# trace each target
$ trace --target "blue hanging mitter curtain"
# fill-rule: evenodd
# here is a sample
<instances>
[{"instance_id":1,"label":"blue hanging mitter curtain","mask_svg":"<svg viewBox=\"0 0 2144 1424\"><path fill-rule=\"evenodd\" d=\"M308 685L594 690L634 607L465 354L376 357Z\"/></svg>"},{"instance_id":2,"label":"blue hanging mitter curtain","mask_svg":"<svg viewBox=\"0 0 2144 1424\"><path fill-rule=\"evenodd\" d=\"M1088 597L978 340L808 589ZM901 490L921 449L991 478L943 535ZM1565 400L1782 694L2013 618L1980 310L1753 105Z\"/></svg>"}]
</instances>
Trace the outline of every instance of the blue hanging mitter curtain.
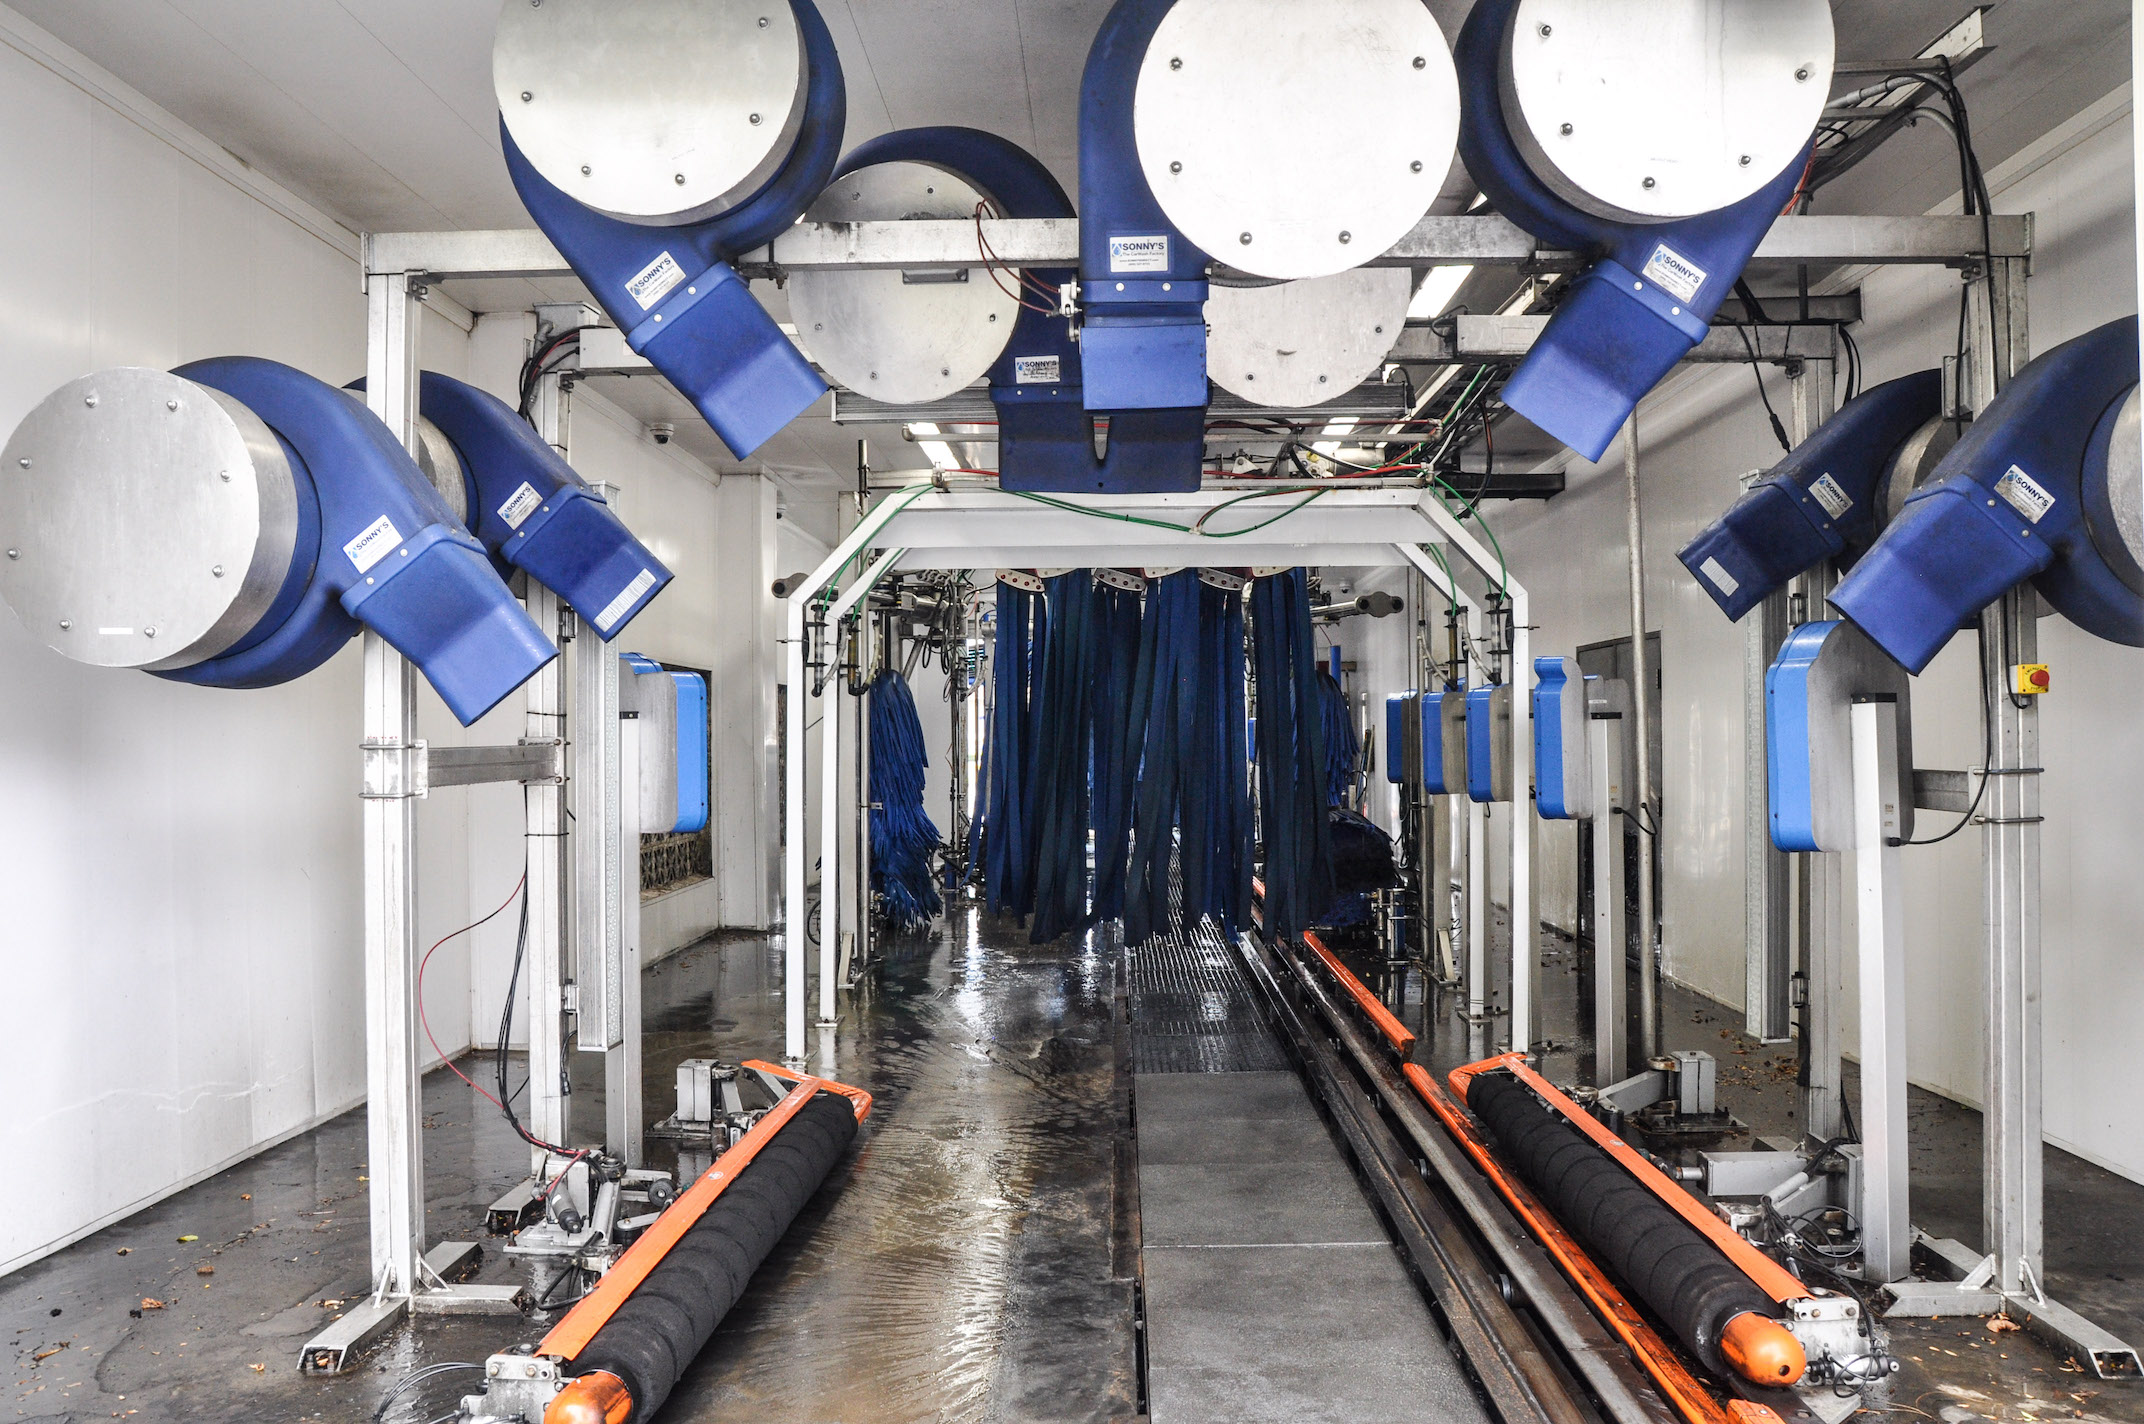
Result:
<instances>
[{"instance_id":1,"label":"blue hanging mitter curtain","mask_svg":"<svg viewBox=\"0 0 2144 1424\"><path fill-rule=\"evenodd\" d=\"M1048 631L1048 610L1043 596L1002 583L998 584L993 669L993 704L985 820L981 833L988 905L992 913L1026 917L1034 907L1034 849L1033 832L1035 751L1040 710L1041 661Z\"/></svg>"},{"instance_id":2,"label":"blue hanging mitter curtain","mask_svg":"<svg viewBox=\"0 0 2144 1424\"><path fill-rule=\"evenodd\" d=\"M869 691L871 808L869 814L873 888L896 933L925 929L943 907L932 871L932 858L941 844L940 834L924 809L925 780L928 758L918 713L907 680L899 673L887 668L876 676Z\"/></svg>"},{"instance_id":3,"label":"blue hanging mitter curtain","mask_svg":"<svg viewBox=\"0 0 2144 1424\"><path fill-rule=\"evenodd\" d=\"M1256 758L1260 792L1260 822L1264 846L1265 926L1269 933L1290 939L1326 913L1335 895L1323 712L1305 571L1298 569L1255 580L1251 602L1251 643L1257 682Z\"/></svg>"},{"instance_id":4,"label":"blue hanging mitter curtain","mask_svg":"<svg viewBox=\"0 0 2144 1424\"><path fill-rule=\"evenodd\" d=\"M1358 770L1361 747L1346 692L1327 667L1318 668L1319 709L1325 743L1325 764L1329 806L1342 807Z\"/></svg>"},{"instance_id":5,"label":"blue hanging mitter curtain","mask_svg":"<svg viewBox=\"0 0 2144 1424\"><path fill-rule=\"evenodd\" d=\"M1090 571L1074 570L1048 580L1050 623L1041 683L1034 782L1035 901L1031 940L1039 944L1090 924L1088 845L1091 799L1090 779L1094 716L1094 678L1099 655L1100 609Z\"/></svg>"},{"instance_id":6,"label":"blue hanging mitter curtain","mask_svg":"<svg viewBox=\"0 0 2144 1424\"><path fill-rule=\"evenodd\" d=\"M1093 673L1093 742L1091 788L1095 864L1093 901L1096 920L1115 920L1123 917L1133 809L1142 751L1143 719L1135 715L1133 693L1140 656L1143 615L1141 594L1101 583L1096 588L1099 654Z\"/></svg>"}]
</instances>

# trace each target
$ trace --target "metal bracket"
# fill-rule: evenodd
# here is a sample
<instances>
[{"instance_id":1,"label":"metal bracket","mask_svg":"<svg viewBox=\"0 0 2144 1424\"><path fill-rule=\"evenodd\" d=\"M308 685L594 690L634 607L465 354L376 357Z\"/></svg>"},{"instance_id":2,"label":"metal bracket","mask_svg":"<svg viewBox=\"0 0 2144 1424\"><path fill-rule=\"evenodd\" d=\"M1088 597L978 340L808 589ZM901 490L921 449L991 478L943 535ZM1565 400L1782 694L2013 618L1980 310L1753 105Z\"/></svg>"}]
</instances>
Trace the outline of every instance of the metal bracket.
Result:
<instances>
[{"instance_id":1,"label":"metal bracket","mask_svg":"<svg viewBox=\"0 0 2144 1424\"><path fill-rule=\"evenodd\" d=\"M564 781L564 740L555 738L523 739L515 745L433 748L422 738L406 745L365 743L361 798L371 800L425 798L436 788L513 782L558 785Z\"/></svg>"},{"instance_id":2,"label":"metal bracket","mask_svg":"<svg viewBox=\"0 0 2144 1424\"><path fill-rule=\"evenodd\" d=\"M428 795L427 772L429 747L427 741L420 739L408 744L365 743L362 747L363 767L360 797L365 800L390 800L422 798Z\"/></svg>"}]
</instances>

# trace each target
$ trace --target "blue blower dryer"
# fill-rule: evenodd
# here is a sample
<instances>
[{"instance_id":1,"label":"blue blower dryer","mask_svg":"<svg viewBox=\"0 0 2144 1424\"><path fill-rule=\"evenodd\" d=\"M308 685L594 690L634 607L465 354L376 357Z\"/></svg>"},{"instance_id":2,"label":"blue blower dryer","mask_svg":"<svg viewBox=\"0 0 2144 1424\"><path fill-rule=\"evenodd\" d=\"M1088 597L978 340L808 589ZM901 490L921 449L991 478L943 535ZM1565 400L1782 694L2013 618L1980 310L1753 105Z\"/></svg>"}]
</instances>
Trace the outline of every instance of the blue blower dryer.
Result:
<instances>
[{"instance_id":1,"label":"blue blower dryer","mask_svg":"<svg viewBox=\"0 0 2144 1424\"><path fill-rule=\"evenodd\" d=\"M2054 608L2089 633L2119 643L2144 647L2144 538L2137 513L2139 352L2136 317L2103 326L2037 357L2003 388L1832 596L1831 602L1908 672L1920 673L1963 624L2009 590L2029 580Z\"/></svg>"},{"instance_id":2,"label":"blue blower dryer","mask_svg":"<svg viewBox=\"0 0 2144 1424\"><path fill-rule=\"evenodd\" d=\"M628 530L604 500L509 406L489 393L432 371L421 377L420 411L432 431L423 432L432 482L468 512L464 522L487 549L502 575L518 568L557 594L607 642L617 634L672 581L674 574ZM434 430L445 447L430 438Z\"/></svg>"},{"instance_id":3,"label":"blue blower dryer","mask_svg":"<svg viewBox=\"0 0 2144 1424\"><path fill-rule=\"evenodd\" d=\"M1887 521L1887 511L1910 492L1890 488L1912 450L1924 450L1947 434L1940 419L1941 375L1932 369L1880 385L1856 397L1759 481L1717 521L1679 552L1680 561L1729 618L1736 621L1794 578L1826 560L1867 550Z\"/></svg>"},{"instance_id":4,"label":"blue blower dryer","mask_svg":"<svg viewBox=\"0 0 2144 1424\"><path fill-rule=\"evenodd\" d=\"M1508 405L1589 459L1599 460L1643 397L1699 342L1769 228L1797 192L1831 73L1833 38L1828 10L1816 0L1779 0L1764 6L1691 5L1646 26L1624 23L1630 7L1574 5L1553 0L1479 0L1464 24L1455 52L1463 102L1460 156L1497 211L1548 244L1586 254L1594 263L1567 290L1547 327L1501 393Z\"/></svg>"},{"instance_id":5,"label":"blue blower dryer","mask_svg":"<svg viewBox=\"0 0 2144 1424\"><path fill-rule=\"evenodd\" d=\"M826 394L827 387L730 265L790 227L824 188L839 158L846 118L845 84L834 42L811 0L771 5L724 0L694 7L682 28L674 5L644 0L555 0L547 6L506 6L497 33L493 64L506 162L526 208L636 350L692 401L733 454L745 458Z\"/></svg>"},{"instance_id":6,"label":"blue blower dryer","mask_svg":"<svg viewBox=\"0 0 2144 1424\"><path fill-rule=\"evenodd\" d=\"M173 680L220 688L260 688L292 681L324 663L365 628L413 660L463 724L475 722L558 654L507 588L489 557L385 425L350 394L277 362L237 356L198 362L172 373L122 368L83 377L50 396L16 431L6 450L11 479L0 487L0 528L9 551L0 587L30 629L67 657L97 666L138 668Z\"/></svg>"}]
</instances>

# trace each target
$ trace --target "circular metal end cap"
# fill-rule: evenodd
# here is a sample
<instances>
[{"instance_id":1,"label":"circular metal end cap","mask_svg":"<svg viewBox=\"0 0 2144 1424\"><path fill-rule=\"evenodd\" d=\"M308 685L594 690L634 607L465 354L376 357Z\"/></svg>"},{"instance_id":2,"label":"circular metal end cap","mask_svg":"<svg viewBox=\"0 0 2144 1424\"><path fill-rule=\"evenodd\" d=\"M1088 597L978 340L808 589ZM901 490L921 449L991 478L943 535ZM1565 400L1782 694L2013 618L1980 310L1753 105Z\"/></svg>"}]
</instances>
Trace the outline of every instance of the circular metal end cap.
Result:
<instances>
[{"instance_id":1,"label":"circular metal end cap","mask_svg":"<svg viewBox=\"0 0 2144 1424\"><path fill-rule=\"evenodd\" d=\"M1506 122L1529 166L1555 193L1584 211L1615 221L1658 222L1717 211L1753 195L1780 174L1807 144L1827 97L1836 53L1832 16L1827 0L1519 0L1507 35L1501 79Z\"/></svg>"},{"instance_id":2,"label":"circular metal end cap","mask_svg":"<svg viewBox=\"0 0 2144 1424\"><path fill-rule=\"evenodd\" d=\"M841 385L877 400L911 405L944 399L981 379L1004 353L1019 313L1019 273L975 267L872 271L798 271L789 278L790 309L802 347ZM986 196L962 178L927 164L892 161L865 168L836 181L806 212L810 221L837 222L913 219L971 219ZM1046 298L1033 293L1027 299L1040 306Z\"/></svg>"},{"instance_id":3,"label":"circular metal end cap","mask_svg":"<svg viewBox=\"0 0 2144 1424\"><path fill-rule=\"evenodd\" d=\"M1213 382L1235 395L1281 409L1311 408L1340 398L1376 375L1389 357L1395 334L1403 327L1412 294L1412 275L1406 269L1368 268L1325 277L1257 287L1212 286L1206 310L1209 329L1208 369Z\"/></svg>"},{"instance_id":4,"label":"circular metal end cap","mask_svg":"<svg viewBox=\"0 0 2144 1424\"><path fill-rule=\"evenodd\" d=\"M1229 250L1233 265L1257 276L1288 279L1333 275L1360 265L1391 249L1428 211L1450 170L1456 146L1460 110L1456 72L1442 32L1422 0L1180 0L1162 21L1149 47L1136 90L1134 128L1142 169L1165 214L1192 242L1210 252ZM1166 62L1171 55L1185 58L1180 70Z\"/></svg>"},{"instance_id":5,"label":"circular metal end cap","mask_svg":"<svg viewBox=\"0 0 2144 1424\"><path fill-rule=\"evenodd\" d=\"M21 555L0 565L0 591L31 629L72 660L99 666L164 670L195 666L239 642L271 606L291 565L297 530L296 486L280 443L256 415L227 396L165 372L125 367L84 377L54 392L21 423L7 445L0 480L0 541Z\"/></svg>"},{"instance_id":6,"label":"circular metal end cap","mask_svg":"<svg viewBox=\"0 0 2144 1424\"><path fill-rule=\"evenodd\" d=\"M697 222L735 206L763 186L787 159L803 119L809 64L791 6L781 0L549 0L541 5L504 0L496 30L493 60L495 95L505 124L524 155L545 179L588 207L625 220L664 225Z\"/></svg>"}]
</instances>

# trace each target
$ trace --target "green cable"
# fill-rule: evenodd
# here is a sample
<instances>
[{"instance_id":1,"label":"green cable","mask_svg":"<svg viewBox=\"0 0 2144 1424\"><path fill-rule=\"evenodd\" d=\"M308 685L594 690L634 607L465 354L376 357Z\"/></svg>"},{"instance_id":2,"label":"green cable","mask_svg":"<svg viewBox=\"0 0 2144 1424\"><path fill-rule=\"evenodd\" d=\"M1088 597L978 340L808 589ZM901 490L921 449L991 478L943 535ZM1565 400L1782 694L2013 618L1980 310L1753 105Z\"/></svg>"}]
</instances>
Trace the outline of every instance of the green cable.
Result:
<instances>
[{"instance_id":1,"label":"green cable","mask_svg":"<svg viewBox=\"0 0 2144 1424\"><path fill-rule=\"evenodd\" d=\"M877 520L870 529L868 535L817 595L817 605L823 613L839 595L839 586L856 562L870 551L870 541L899 513L923 494L936 487L930 484L920 484L875 509L868 517Z\"/></svg>"},{"instance_id":2,"label":"green cable","mask_svg":"<svg viewBox=\"0 0 2144 1424\"><path fill-rule=\"evenodd\" d=\"M1498 539L1489 523L1481 514L1476 504L1447 483L1440 477L1432 475L1432 479L1435 484L1461 503L1467 517L1477 521L1488 536L1499 561L1500 569L1499 597L1508 599L1508 564Z\"/></svg>"}]
</instances>

